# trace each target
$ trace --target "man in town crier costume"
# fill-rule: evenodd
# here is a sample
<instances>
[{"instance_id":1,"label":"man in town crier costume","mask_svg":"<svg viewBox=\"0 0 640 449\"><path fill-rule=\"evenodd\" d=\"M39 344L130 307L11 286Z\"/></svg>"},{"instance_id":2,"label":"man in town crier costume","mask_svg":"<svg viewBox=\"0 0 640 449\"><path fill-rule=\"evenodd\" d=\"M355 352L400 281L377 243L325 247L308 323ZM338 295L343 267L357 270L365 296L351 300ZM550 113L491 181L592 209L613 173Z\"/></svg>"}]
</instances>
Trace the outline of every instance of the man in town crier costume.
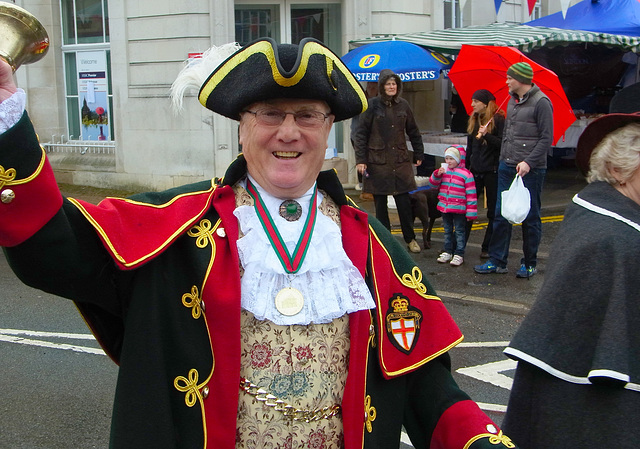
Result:
<instances>
[{"instance_id":1,"label":"man in town crier costume","mask_svg":"<svg viewBox=\"0 0 640 449\"><path fill-rule=\"evenodd\" d=\"M223 178L123 199L106 199L97 206L62 196L24 107L26 94L15 86L8 64L0 64L0 137L0 242L13 269L26 284L73 300L106 352L120 365L112 422L111 448L230 448L294 447L397 448L403 425L416 448L491 448L516 447L452 380L448 351L462 340L462 335L427 280L406 251L379 222L362 211L345 195L334 171L320 172L332 123L363 113L367 104L363 90L341 60L317 40L305 39L299 45L279 44L266 38L240 48L224 46L210 50L205 60L217 62L208 70L205 62L185 69L173 87L177 98L203 73L209 75L198 81L200 103L211 110L239 122L239 137L243 152L231 165Z\"/></svg>"}]
</instances>

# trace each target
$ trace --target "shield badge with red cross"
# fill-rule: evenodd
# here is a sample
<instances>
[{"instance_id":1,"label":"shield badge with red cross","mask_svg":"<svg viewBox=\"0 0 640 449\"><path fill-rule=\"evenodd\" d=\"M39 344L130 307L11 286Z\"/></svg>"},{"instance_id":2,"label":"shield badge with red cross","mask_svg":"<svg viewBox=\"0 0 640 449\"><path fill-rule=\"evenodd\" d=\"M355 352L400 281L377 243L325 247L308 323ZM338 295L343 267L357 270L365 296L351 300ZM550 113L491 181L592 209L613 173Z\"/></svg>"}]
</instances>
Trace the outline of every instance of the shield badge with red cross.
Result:
<instances>
[{"instance_id":1,"label":"shield badge with red cross","mask_svg":"<svg viewBox=\"0 0 640 449\"><path fill-rule=\"evenodd\" d=\"M408 298L400 294L395 294L389 301L389 308L386 315L386 329L389 339L394 346L405 354L409 354L412 350L417 342L420 330L420 323L422 319L422 315L417 308L411 306Z\"/></svg>"}]
</instances>

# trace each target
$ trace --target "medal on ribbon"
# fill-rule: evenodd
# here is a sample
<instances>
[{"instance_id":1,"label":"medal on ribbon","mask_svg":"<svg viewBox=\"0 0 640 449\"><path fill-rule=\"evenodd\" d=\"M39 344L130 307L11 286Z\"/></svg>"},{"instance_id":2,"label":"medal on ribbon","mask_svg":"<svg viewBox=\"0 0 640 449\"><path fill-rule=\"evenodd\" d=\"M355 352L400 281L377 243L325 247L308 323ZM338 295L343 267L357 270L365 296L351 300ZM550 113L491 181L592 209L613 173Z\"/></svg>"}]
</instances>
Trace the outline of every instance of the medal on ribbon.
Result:
<instances>
[{"instance_id":1,"label":"medal on ribbon","mask_svg":"<svg viewBox=\"0 0 640 449\"><path fill-rule=\"evenodd\" d=\"M259 193L250 181L247 181L247 190L254 200L254 206L257 215L277 256L287 274L295 274L300 270L310 244L317 215L317 186L314 187L307 218L293 254L290 254L276 226ZM300 291L292 287L286 287L279 291L274 300L276 308L282 315L291 316L295 315L302 310L304 303L304 296Z\"/></svg>"}]
</instances>

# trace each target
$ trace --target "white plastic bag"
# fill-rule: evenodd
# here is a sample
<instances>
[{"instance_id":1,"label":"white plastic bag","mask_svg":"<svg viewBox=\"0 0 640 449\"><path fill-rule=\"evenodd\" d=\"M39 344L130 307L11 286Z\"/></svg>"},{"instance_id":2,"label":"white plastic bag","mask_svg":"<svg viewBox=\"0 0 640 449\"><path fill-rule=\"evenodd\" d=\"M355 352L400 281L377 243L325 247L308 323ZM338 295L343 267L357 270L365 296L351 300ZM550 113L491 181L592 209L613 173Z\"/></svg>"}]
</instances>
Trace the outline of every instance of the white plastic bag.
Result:
<instances>
[{"instance_id":1,"label":"white plastic bag","mask_svg":"<svg viewBox=\"0 0 640 449\"><path fill-rule=\"evenodd\" d=\"M522 177L516 174L516 175L509 189L501 193L501 213L503 217L513 224L518 224L523 222L526 218L530 209L530 193L523 183Z\"/></svg>"}]
</instances>

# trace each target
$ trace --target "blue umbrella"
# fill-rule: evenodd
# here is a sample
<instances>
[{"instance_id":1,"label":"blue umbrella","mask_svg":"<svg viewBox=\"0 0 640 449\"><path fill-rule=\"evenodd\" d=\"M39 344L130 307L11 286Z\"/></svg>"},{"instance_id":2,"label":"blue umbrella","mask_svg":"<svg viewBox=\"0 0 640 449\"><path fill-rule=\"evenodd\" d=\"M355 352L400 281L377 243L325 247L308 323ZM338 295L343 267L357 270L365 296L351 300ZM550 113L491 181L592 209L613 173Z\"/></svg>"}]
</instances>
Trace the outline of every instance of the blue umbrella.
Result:
<instances>
[{"instance_id":1,"label":"blue umbrella","mask_svg":"<svg viewBox=\"0 0 640 449\"><path fill-rule=\"evenodd\" d=\"M379 72L384 69L391 69L394 73L398 74L403 82L411 81L439 79L440 71L449 69L452 63L449 59L438 53L429 51L422 47L408 42L392 40L367 44L350 51L341 58L346 65L359 81L377 81Z\"/></svg>"}]
</instances>

